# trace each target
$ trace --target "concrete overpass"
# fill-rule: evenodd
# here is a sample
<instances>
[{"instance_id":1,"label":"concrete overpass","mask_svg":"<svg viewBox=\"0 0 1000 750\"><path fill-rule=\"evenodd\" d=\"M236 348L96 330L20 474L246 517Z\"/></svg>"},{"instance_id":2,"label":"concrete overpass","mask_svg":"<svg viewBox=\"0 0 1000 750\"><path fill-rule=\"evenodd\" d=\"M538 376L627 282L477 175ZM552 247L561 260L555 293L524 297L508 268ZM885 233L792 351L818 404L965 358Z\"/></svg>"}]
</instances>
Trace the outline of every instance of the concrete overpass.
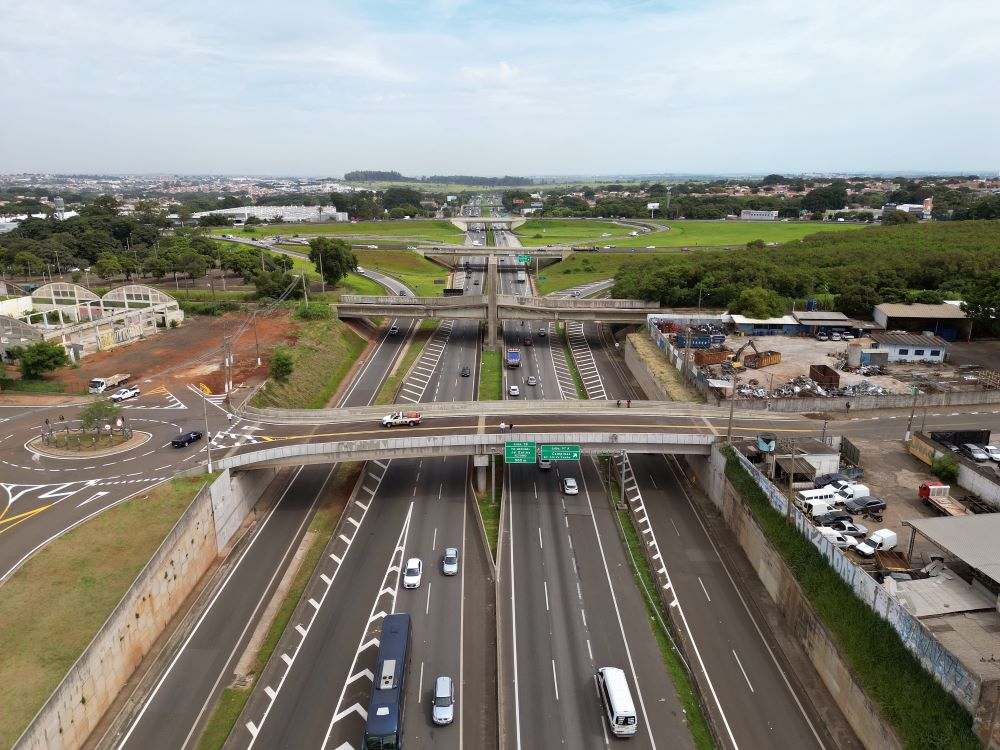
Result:
<instances>
[{"instance_id":1,"label":"concrete overpass","mask_svg":"<svg viewBox=\"0 0 1000 750\"><path fill-rule=\"evenodd\" d=\"M528 255L532 258L549 259L563 259L573 254L572 248L566 247L535 248L523 247L516 248L493 246L476 246L443 244L431 246L414 246L417 253L425 257L436 257L445 258L483 256L505 257L520 255Z\"/></svg>"},{"instance_id":2,"label":"concrete overpass","mask_svg":"<svg viewBox=\"0 0 1000 750\"><path fill-rule=\"evenodd\" d=\"M489 227L498 226L505 229L512 230L524 224L527 220L522 217L458 217L451 219L451 223L462 230L464 232L468 231L469 225L476 224L488 225Z\"/></svg>"}]
</instances>

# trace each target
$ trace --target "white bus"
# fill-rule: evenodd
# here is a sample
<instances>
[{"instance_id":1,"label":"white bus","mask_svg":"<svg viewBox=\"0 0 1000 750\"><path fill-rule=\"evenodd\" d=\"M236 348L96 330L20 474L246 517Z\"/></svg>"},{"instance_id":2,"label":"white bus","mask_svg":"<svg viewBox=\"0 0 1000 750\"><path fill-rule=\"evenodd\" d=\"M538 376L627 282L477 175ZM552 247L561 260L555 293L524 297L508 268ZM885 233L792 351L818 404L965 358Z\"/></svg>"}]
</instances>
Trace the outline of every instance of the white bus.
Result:
<instances>
[{"instance_id":1,"label":"white bus","mask_svg":"<svg viewBox=\"0 0 1000 750\"><path fill-rule=\"evenodd\" d=\"M634 736L638 729L635 709L624 671L615 667L603 667L598 669L597 676L598 687L599 691L611 732L618 737L627 737Z\"/></svg>"}]
</instances>

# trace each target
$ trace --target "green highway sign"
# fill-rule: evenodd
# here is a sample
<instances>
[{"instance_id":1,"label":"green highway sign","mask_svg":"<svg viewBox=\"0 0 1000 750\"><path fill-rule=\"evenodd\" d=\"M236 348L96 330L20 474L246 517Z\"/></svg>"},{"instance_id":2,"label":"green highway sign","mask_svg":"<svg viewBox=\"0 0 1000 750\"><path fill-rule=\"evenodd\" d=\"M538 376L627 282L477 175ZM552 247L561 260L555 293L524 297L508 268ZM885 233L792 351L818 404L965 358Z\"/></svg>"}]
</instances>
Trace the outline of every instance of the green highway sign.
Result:
<instances>
[{"instance_id":1,"label":"green highway sign","mask_svg":"<svg viewBox=\"0 0 1000 750\"><path fill-rule=\"evenodd\" d=\"M522 263L526 263L530 262L532 256L528 255L518 255L517 258L517 262Z\"/></svg>"},{"instance_id":2,"label":"green highway sign","mask_svg":"<svg viewBox=\"0 0 1000 750\"><path fill-rule=\"evenodd\" d=\"M579 445L541 445L541 458L544 460L569 461L579 461L581 456L581 449Z\"/></svg>"},{"instance_id":3,"label":"green highway sign","mask_svg":"<svg viewBox=\"0 0 1000 750\"><path fill-rule=\"evenodd\" d=\"M536 458L536 443L527 441L508 441L504 443L505 451L505 462L510 463L534 463Z\"/></svg>"}]
</instances>

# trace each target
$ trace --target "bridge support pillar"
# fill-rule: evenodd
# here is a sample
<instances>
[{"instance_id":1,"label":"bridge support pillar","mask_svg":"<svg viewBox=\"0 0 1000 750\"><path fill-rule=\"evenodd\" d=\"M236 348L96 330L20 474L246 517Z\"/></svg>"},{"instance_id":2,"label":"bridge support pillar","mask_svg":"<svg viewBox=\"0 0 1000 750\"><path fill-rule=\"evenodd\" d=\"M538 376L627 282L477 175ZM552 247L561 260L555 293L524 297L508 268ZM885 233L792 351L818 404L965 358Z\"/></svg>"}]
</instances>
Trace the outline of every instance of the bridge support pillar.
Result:
<instances>
[{"instance_id":1,"label":"bridge support pillar","mask_svg":"<svg viewBox=\"0 0 1000 750\"><path fill-rule=\"evenodd\" d=\"M500 292L497 257L493 255L488 256L486 285L488 290L487 305L487 347L494 349L497 345L496 333L498 328L497 309L497 296Z\"/></svg>"},{"instance_id":2,"label":"bridge support pillar","mask_svg":"<svg viewBox=\"0 0 1000 750\"><path fill-rule=\"evenodd\" d=\"M481 494L486 492L487 488L487 481L488 475L487 470L489 463L490 456L486 455L474 455L475 481L476 491Z\"/></svg>"}]
</instances>

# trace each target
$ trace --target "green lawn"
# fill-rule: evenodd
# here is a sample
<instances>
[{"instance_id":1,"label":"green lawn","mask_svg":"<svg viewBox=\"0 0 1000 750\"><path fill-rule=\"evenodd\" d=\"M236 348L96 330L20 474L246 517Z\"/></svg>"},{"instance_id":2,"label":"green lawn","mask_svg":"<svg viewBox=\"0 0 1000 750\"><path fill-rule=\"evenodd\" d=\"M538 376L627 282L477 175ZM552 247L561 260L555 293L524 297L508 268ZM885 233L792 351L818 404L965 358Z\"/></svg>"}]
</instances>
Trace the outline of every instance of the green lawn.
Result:
<instances>
[{"instance_id":1,"label":"green lawn","mask_svg":"<svg viewBox=\"0 0 1000 750\"><path fill-rule=\"evenodd\" d=\"M262 226L237 228L233 227L213 227L208 230L213 234L231 234L235 237L259 237L277 235L294 236L326 235L347 238L385 238L394 240L405 239L421 240L433 242L460 243L463 239L463 233L448 220L391 220L350 223L344 222L316 224Z\"/></svg>"},{"instance_id":2,"label":"green lawn","mask_svg":"<svg viewBox=\"0 0 1000 750\"><path fill-rule=\"evenodd\" d=\"M368 269L377 270L398 279L414 290L418 296L442 296L445 285L433 283L437 279L445 282L449 274L447 270L427 260L415 253L403 250L355 250L355 255L359 264Z\"/></svg>"},{"instance_id":3,"label":"green lawn","mask_svg":"<svg viewBox=\"0 0 1000 750\"><path fill-rule=\"evenodd\" d=\"M479 400L500 400L502 396L502 366L500 353L495 351L483 351L482 355L479 390Z\"/></svg>"},{"instance_id":4,"label":"green lawn","mask_svg":"<svg viewBox=\"0 0 1000 750\"><path fill-rule=\"evenodd\" d=\"M644 248L648 246L663 247L730 245L744 245L748 242L758 239L768 242L790 242L818 232L859 230L867 225L851 224L804 222L753 222L731 221L658 221L663 225L671 227L668 231L643 234L637 237L630 237L606 242L620 247Z\"/></svg>"},{"instance_id":5,"label":"green lawn","mask_svg":"<svg viewBox=\"0 0 1000 750\"><path fill-rule=\"evenodd\" d=\"M622 253L576 253L565 260L543 268L538 273L544 279L536 282L538 293L542 295L594 281L613 278L623 264L634 261L637 257L646 259L650 254L637 255Z\"/></svg>"},{"instance_id":6,"label":"green lawn","mask_svg":"<svg viewBox=\"0 0 1000 750\"><path fill-rule=\"evenodd\" d=\"M108 510L57 539L24 564L3 586L0 601L0 690L0 746L10 748L107 619L204 483L214 478L204 475L167 482ZM93 697L83 694L81 700Z\"/></svg>"},{"instance_id":7,"label":"green lawn","mask_svg":"<svg viewBox=\"0 0 1000 750\"><path fill-rule=\"evenodd\" d=\"M513 231L524 246L539 246L563 243L586 243L593 244L606 239L601 236L606 233L613 237L627 235L630 230L626 227L606 221L575 219L531 219Z\"/></svg>"},{"instance_id":8,"label":"green lawn","mask_svg":"<svg viewBox=\"0 0 1000 750\"><path fill-rule=\"evenodd\" d=\"M378 283L366 277L353 273L349 273L345 278L341 280L338 286L343 288L344 293L351 294L380 296L386 293L385 289Z\"/></svg>"}]
</instances>

